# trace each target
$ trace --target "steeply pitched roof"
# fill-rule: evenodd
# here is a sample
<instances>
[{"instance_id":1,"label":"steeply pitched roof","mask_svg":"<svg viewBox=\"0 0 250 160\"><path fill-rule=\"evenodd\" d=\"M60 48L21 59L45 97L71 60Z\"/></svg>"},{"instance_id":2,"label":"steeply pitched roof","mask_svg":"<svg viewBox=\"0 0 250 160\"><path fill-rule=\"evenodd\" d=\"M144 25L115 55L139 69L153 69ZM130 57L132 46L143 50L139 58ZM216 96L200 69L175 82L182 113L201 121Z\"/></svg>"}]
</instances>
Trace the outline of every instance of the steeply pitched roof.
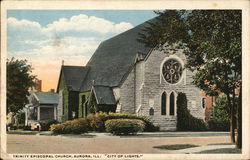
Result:
<instances>
[{"instance_id":1,"label":"steeply pitched roof","mask_svg":"<svg viewBox=\"0 0 250 160\"><path fill-rule=\"evenodd\" d=\"M74 91L79 91L82 83L84 79L88 72L88 68L90 67L78 66L62 66L62 72L64 76L66 83L67 87L69 87Z\"/></svg>"},{"instance_id":2,"label":"steeply pitched roof","mask_svg":"<svg viewBox=\"0 0 250 160\"><path fill-rule=\"evenodd\" d=\"M111 88L106 86L95 86L91 89L93 89L97 102L97 104L101 104L114 105L116 104L116 101L114 97L113 92Z\"/></svg>"},{"instance_id":3,"label":"steeply pitched roof","mask_svg":"<svg viewBox=\"0 0 250 160\"><path fill-rule=\"evenodd\" d=\"M59 100L59 95L57 93L49 92L36 92L34 93L37 97L40 105L41 104L58 104Z\"/></svg>"},{"instance_id":4,"label":"steeply pitched roof","mask_svg":"<svg viewBox=\"0 0 250 160\"><path fill-rule=\"evenodd\" d=\"M122 80L131 69L135 63L136 58L138 53L139 53L145 57L149 52L151 48L146 47L141 43L137 41L139 32L142 32L142 29L149 25L146 22L116 36L101 43L91 58L87 65L90 67L89 73L84 81L80 91L86 91L90 90L94 79L94 84L96 85L111 86L109 87L119 86ZM153 21L153 19L149 21Z\"/></svg>"}]
</instances>

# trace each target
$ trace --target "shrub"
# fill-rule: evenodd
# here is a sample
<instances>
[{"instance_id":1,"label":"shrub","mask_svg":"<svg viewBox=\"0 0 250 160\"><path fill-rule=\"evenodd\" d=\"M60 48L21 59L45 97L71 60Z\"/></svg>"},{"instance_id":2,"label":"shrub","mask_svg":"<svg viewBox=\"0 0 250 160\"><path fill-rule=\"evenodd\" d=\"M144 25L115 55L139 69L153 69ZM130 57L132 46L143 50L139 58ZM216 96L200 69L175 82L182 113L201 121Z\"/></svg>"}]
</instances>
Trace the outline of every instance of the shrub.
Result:
<instances>
[{"instance_id":1,"label":"shrub","mask_svg":"<svg viewBox=\"0 0 250 160\"><path fill-rule=\"evenodd\" d=\"M93 114L89 114L86 118L82 118L65 122L65 123L55 125L51 125L51 127L50 129L53 133L58 134L77 133L83 133L88 131L92 131L105 132L105 121L112 119L135 119L143 121L145 125L144 130L145 131L158 131L159 129L159 127L153 125L148 118L134 115L135 114L116 113L112 113L106 114L108 113L98 112L100 113Z\"/></svg>"},{"instance_id":2,"label":"shrub","mask_svg":"<svg viewBox=\"0 0 250 160\"><path fill-rule=\"evenodd\" d=\"M25 122L25 113L24 112L21 112L17 113L17 118L18 124L24 124Z\"/></svg>"},{"instance_id":3,"label":"shrub","mask_svg":"<svg viewBox=\"0 0 250 160\"><path fill-rule=\"evenodd\" d=\"M202 119L199 119L194 117L190 114L188 109L187 108L187 99L185 94L183 93L179 93L177 99L177 130L182 131L202 131L207 129L207 127L205 123Z\"/></svg>"},{"instance_id":4,"label":"shrub","mask_svg":"<svg viewBox=\"0 0 250 160\"><path fill-rule=\"evenodd\" d=\"M103 112L99 112L95 114L91 114L86 117L87 122L88 122L91 129L91 130L95 131L99 131L100 132L105 131L105 121L110 118L108 118L108 114Z\"/></svg>"},{"instance_id":5,"label":"shrub","mask_svg":"<svg viewBox=\"0 0 250 160\"><path fill-rule=\"evenodd\" d=\"M88 115L87 118L86 118L91 128L91 130L96 131L102 132L105 131L105 122L106 120L115 119L136 119L141 120L145 123L145 127L144 131L158 131L160 127L154 126L152 122L150 122L150 119L146 117L134 115L135 114L119 113L115 113L111 112L107 114L108 113L98 112L100 113L92 114Z\"/></svg>"},{"instance_id":6,"label":"shrub","mask_svg":"<svg viewBox=\"0 0 250 160\"><path fill-rule=\"evenodd\" d=\"M230 125L230 117L228 112L229 112L227 104L227 98L225 96L221 96L216 99L215 107L214 105L212 113L208 121L209 130L216 131L229 131Z\"/></svg>"},{"instance_id":7,"label":"shrub","mask_svg":"<svg viewBox=\"0 0 250 160\"><path fill-rule=\"evenodd\" d=\"M31 126L24 126L23 130L29 131L28 130L30 131L31 130Z\"/></svg>"},{"instance_id":8,"label":"shrub","mask_svg":"<svg viewBox=\"0 0 250 160\"><path fill-rule=\"evenodd\" d=\"M120 113L109 113L108 119L117 119L121 118L126 119L136 119L141 120L145 123L145 127L144 131L150 132L153 131L159 131L159 127L158 126L154 126L153 124L148 117L142 116L138 116L134 114Z\"/></svg>"},{"instance_id":9,"label":"shrub","mask_svg":"<svg viewBox=\"0 0 250 160\"><path fill-rule=\"evenodd\" d=\"M73 121L68 121L64 123L58 124L54 124L50 126L50 130L55 134L68 134L72 133L76 134L85 133L88 131L89 127L88 122L83 118L79 118L81 119L71 120Z\"/></svg>"},{"instance_id":10,"label":"shrub","mask_svg":"<svg viewBox=\"0 0 250 160\"><path fill-rule=\"evenodd\" d=\"M17 129L23 129L25 125L23 124L14 124L12 127L12 129L16 130Z\"/></svg>"},{"instance_id":11,"label":"shrub","mask_svg":"<svg viewBox=\"0 0 250 160\"><path fill-rule=\"evenodd\" d=\"M105 124L106 131L116 135L120 135L122 134L126 135L130 134L134 134L140 131L143 131L145 127L145 123L141 120L135 119L111 119L106 121Z\"/></svg>"},{"instance_id":12,"label":"shrub","mask_svg":"<svg viewBox=\"0 0 250 160\"><path fill-rule=\"evenodd\" d=\"M230 127L230 122L228 121L220 121L211 119L211 120L208 121L209 130L214 131L229 131Z\"/></svg>"},{"instance_id":13,"label":"shrub","mask_svg":"<svg viewBox=\"0 0 250 160\"><path fill-rule=\"evenodd\" d=\"M44 121L41 121L39 122L41 126L41 130L44 131L48 131L51 125L53 124L57 124L58 122L55 120L48 120Z\"/></svg>"}]
</instances>

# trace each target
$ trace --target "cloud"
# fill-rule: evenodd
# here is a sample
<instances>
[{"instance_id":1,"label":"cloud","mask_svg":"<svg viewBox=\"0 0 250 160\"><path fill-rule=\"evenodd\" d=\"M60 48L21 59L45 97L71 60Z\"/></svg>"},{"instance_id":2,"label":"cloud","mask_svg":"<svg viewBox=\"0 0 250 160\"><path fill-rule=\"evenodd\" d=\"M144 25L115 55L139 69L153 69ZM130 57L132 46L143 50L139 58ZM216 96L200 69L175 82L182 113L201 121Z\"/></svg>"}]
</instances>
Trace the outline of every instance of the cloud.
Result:
<instances>
[{"instance_id":1,"label":"cloud","mask_svg":"<svg viewBox=\"0 0 250 160\"><path fill-rule=\"evenodd\" d=\"M81 38L87 38L87 37L96 39L100 42L96 43L97 44L104 40L129 29L133 27L133 25L127 22L115 23L105 19L97 17L84 15L85 14L80 14L67 19L68 18L61 18L46 26L42 26L37 22L26 20L25 19L19 20L13 17L9 17L7 20L8 28L8 51L15 51L35 49L42 49L42 46L48 45L48 42L54 42L49 45L58 46L59 42L62 47L61 39L65 39L69 37L72 39L75 37L80 39L74 40L75 43L79 43L82 39L82 43L86 43L85 45L90 44L83 39ZM72 42L71 45L75 45ZM68 44L69 43L63 43Z\"/></svg>"},{"instance_id":2,"label":"cloud","mask_svg":"<svg viewBox=\"0 0 250 160\"><path fill-rule=\"evenodd\" d=\"M95 49L99 46L100 40L96 38L86 38L70 37L67 37L63 38L54 38L44 41L37 41L27 40L23 42L27 45L31 45L35 44L40 47L36 48L32 48L24 50L7 51L9 55L14 55L20 57L25 57L37 58L46 57L61 57L65 56L69 59L73 56L90 56L94 53Z\"/></svg>"},{"instance_id":3,"label":"cloud","mask_svg":"<svg viewBox=\"0 0 250 160\"><path fill-rule=\"evenodd\" d=\"M44 35L45 37L44 33L40 32L42 31L42 29L41 25L37 22L35 22L23 19L22 20L18 20L15 18L11 17L7 19L7 24L8 38L14 38L18 40L29 39L41 39L45 38Z\"/></svg>"},{"instance_id":4,"label":"cloud","mask_svg":"<svg viewBox=\"0 0 250 160\"><path fill-rule=\"evenodd\" d=\"M129 23L125 22L123 22L116 24L113 22L109 21L105 19L92 16L89 16L82 14L76 16L72 16L70 19L62 18L57 21L55 21L51 24L48 24L44 29L43 27L43 32L49 34L57 32L57 33L66 32L85 32L98 33L104 35L110 33L119 33L129 29L133 27L133 25Z\"/></svg>"},{"instance_id":5,"label":"cloud","mask_svg":"<svg viewBox=\"0 0 250 160\"><path fill-rule=\"evenodd\" d=\"M70 18L61 18L45 26L41 26L39 22L31 21L25 19L19 20L13 17L9 17L7 20L7 30L8 34L7 41L7 49L8 57L14 57L20 59L26 59L30 62L34 69L34 74L38 75L38 78L42 79L43 81L44 90L48 90L51 88L55 88L57 83L61 64L63 59L65 65L85 65L88 61L100 43L104 40L129 29L133 27L133 25L127 22L116 23L102 18L81 14L73 16Z\"/></svg>"},{"instance_id":6,"label":"cloud","mask_svg":"<svg viewBox=\"0 0 250 160\"><path fill-rule=\"evenodd\" d=\"M16 18L12 17L11 17L7 19L8 27L9 29L9 27L18 29L24 31L37 31L41 29L41 25L37 22L35 22L23 19L21 20L17 20Z\"/></svg>"}]
</instances>

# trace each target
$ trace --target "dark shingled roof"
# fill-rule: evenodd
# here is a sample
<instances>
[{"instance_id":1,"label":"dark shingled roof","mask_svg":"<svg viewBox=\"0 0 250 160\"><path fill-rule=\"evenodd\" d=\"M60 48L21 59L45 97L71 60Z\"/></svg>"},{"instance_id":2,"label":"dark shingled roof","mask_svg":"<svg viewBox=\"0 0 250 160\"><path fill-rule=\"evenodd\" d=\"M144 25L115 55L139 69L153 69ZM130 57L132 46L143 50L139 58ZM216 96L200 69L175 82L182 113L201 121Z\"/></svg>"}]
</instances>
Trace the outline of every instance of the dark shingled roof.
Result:
<instances>
[{"instance_id":1,"label":"dark shingled roof","mask_svg":"<svg viewBox=\"0 0 250 160\"><path fill-rule=\"evenodd\" d=\"M146 47L141 43L137 41L139 32L142 32L142 29L149 25L146 22L116 36L101 43L91 58L87 65L90 67L89 73L84 81L80 91L87 91L91 90L91 87L93 83L93 79L95 85L99 85L113 87L118 86L133 66L135 62L138 52L145 57L149 52L151 48ZM154 21L155 19L149 20Z\"/></svg>"},{"instance_id":2,"label":"dark shingled roof","mask_svg":"<svg viewBox=\"0 0 250 160\"><path fill-rule=\"evenodd\" d=\"M64 76L66 83L66 85L72 89L74 91L79 91L83 81L87 74L89 69L89 67L79 66L62 66L62 72Z\"/></svg>"},{"instance_id":3,"label":"dark shingled roof","mask_svg":"<svg viewBox=\"0 0 250 160\"><path fill-rule=\"evenodd\" d=\"M35 92L34 94L36 95L39 101L39 104L58 104L59 100L59 95L57 93L49 92Z\"/></svg>"},{"instance_id":4,"label":"dark shingled roof","mask_svg":"<svg viewBox=\"0 0 250 160\"><path fill-rule=\"evenodd\" d=\"M106 86L94 86L93 88L94 92L97 102L97 104L101 104L114 105L116 104L116 101L114 97L113 92L111 88Z\"/></svg>"}]
</instances>

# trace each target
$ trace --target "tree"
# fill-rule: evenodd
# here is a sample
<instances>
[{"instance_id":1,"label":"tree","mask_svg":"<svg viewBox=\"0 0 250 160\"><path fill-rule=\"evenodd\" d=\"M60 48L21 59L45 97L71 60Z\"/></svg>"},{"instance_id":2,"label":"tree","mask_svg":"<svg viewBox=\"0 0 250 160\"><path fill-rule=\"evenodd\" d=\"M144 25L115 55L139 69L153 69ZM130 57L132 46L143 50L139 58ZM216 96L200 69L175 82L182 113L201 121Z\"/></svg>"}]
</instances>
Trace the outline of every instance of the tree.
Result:
<instances>
[{"instance_id":1,"label":"tree","mask_svg":"<svg viewBox=\"0 0 250 160\"><path fill-rule=\"evenodd\" d=\"M209 128L210 130L221 131L229 131L230 124L229 126L230 118L230 112L228 107L227 106L227 97L225 95L221 95L217 98L216 99L215 106L213 106L211 115L210 116L208 122Z\"/></svg>"},{"instance_id":2,"label":"tree","mask_svg":"<svg viewBox=\"0 0 250 160\"><path fill-rule=\"evenodd\" d=\"M7 113L10 112L16 113L22 109L28 101L27 97L29 94L28 90L35 85L34 81L36 78L36 76L32 75L31 76L32 70L31 66L27 64L27 60L20 60L13 58L10 59L12 60L7 59Z\"/></svg>"},{"instance_id":3,"label":"tree","mask_svg":"<svg viewBox=\"0 0 250 160\"><path fill-rule=\"evenodd\" d=\"M186 67L195 73L193 79L194 79L193 83L198 87L205 91L207 95L217 95L220 93L224 93L227 97L228 107L230 111L230 125L231 141L235 143L235 137L234 133L236 117L236 109L238 109L237 117L241 117L241 106L237 108L235 90L239 88L241 96L241 79L242 75L241 70L241 36L242 28L241 17L242 15L240 10L196 10L190 11L182 10L178 11L174 10L167 10L160 12L155 12L159 15L154 22L149 22L149 26L144 29L142 33L139 34L139 41L150 47L155 47L159 49L167 48L174 51L179 48L183 49L187 59ZM239 139L241 139L241 128L239 125L238 130Z\"/></svg>"}]
</instances>

